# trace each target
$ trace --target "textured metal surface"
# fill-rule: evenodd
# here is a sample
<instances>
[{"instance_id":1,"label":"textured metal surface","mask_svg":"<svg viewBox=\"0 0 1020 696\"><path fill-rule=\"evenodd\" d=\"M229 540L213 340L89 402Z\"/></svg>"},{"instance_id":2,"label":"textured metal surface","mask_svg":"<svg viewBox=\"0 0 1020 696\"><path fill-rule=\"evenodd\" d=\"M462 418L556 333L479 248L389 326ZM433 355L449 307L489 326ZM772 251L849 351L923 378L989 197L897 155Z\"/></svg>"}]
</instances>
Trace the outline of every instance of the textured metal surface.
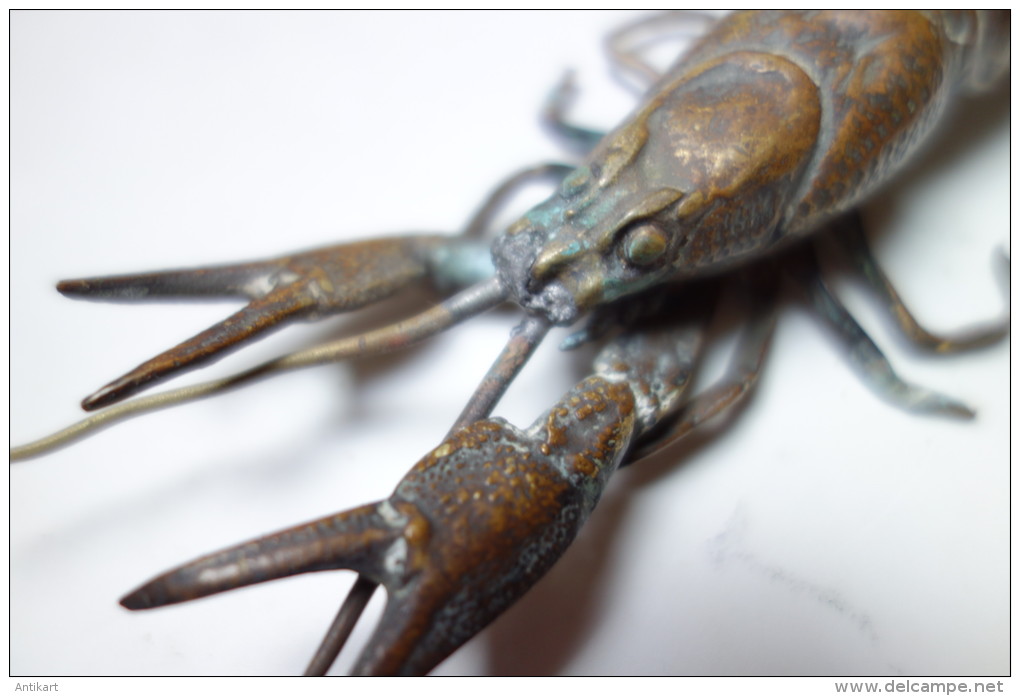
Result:
<instances>
[{"instance_id":1,"label":"textured metal surface","mask_svg":"<svg viewBox=\"0 0 1020 696\"><path fill-rule=\"evenodd\" d=\"M887 416L889 412L880 405L876 405L872 399L868 396L866 394L860 407L860 413L853 411L853 416L847 416L848 419L866 417L869 412L872 413L877 410ZM675 549L680 543L675 538L675 534L667 532L666 537L658 542L653 544L651 548L658 550L650 552L657 560L661 560L662 555L661 550L668 540L669 549ZM864 501L866 492L864 491L859 492L862 497L859 499L855 500L855 506L864 506L869 510L870 514L869 519L874 519L875 507L881 500L888 504L890 503L888 491L884 489L881 491L882 495L869 506ZM915 497L908 494L903 497L899 497L892 501L894 507L884 508L890 512L885 513L886 518L894 510L900 511L892 516L894 517L898 517L902 515L903 508L912 504L916 504L917 500L908 500ZM904 461L901 466L897 465L896 470L901 475L908 475L901 467L909 464L912 469L925 469L917 473L927 479L931 479L933 475L928 465L920 461L914 461L912 462ZM905 418L899 419L897 413L896 416L889 418L880 418L877 420L894 420L901 428L895 437L895 441L903 441L907 436L903 434L903 430L908 430L916 426L912 423L915 419ZM814 458L817 460L819 459L824 461L814 461L813 465L814 469L824 469L828 466L833 455L831 448L825 448L817 451ZM958 456L957 461L948 463L945 467L939 467L939 473L944 475L948 473L953 476L961 476L968 475L968 472L962 471L961 468L961 459L965 459ZM686 653L688 656L693 655L704 655L703 648L699 646L705 646L705 640L704 633L702 633L698 640L693 642L692 643L687 650L678 650L677 653ZM874 447L869 450L872 454L873 457L876 449L880 452L885 452L896 447L896 446L891 437L889 441L883 441L879 435L873 435L876 441ZM104 567L103 574L109 578L109 582L116 587L110 593L111 597L116 595L123 586L122 582L120 580L110 567ZM163 561L156 561L147 565L146 568L153 568L158 567L161 563L165 565L167 562L171 562L178 559L183 554L177 548L166 552L165 557ZM960 558L962 553L966 558L966 549L958 549L958 553L954 556L947 552L946 546L952 543L952 539L940 539L937 545L940 549L940 553L945 553L947 556L940 556L940 558L949 558L954 557L958 559ZM33 496L30 492L26 499L35 501L44 500L49 501L53 499L49 495L53 495L52 488L48 489L44 487L39 489L39 492ZM987 403L978 399L970 398L974 402L982 408L982 413L994 418L995 416L993 412L995 408L994 403L991 403L992 399ZM155 459L155 455L160 453L154 453L150 454L140 454L137 459L144 460L144 463L140 463L131 469L133 469L142 466L150 467L150 469L157 465L151 459ZM883 566L880 576L884 582L889 582L889 575L897 576L897 573L890 572L888 566L890 560L895 560L895 555L891 558L885 556L885 563L882 564ZM985 261L986 255L984 247L983 247L976 252L977 259L971 269L976 267L982 271L986 266ZM795 381L790 374L791 379L787 380L777 376L773 376L772 378L776 383L777 391L781 394L784 390L783 388L789 384L795 383ZM975 307L979 308L992 306L994 303L994 294L991 294L991 298L986 298L986 301L983 303L976 301L972 303L969 309L972 311ZM198 551L209 547L210 543L207 537L199 540L195 543L191 552ZM826 379L827 385L829 379L828 375L832 375L833 380L839 379L836 375L840 369L838 361L833 361L833 366L831 370L827 370L825 373L827 375ZM932 371L933 379L937 381L943 386L947 383L940 381L940 375L944 374L943 369L938 366L933 366ZM86 457L83 455L79 455L75 456L71 456L68 460L69 462L74 461L73 469L74 468L87 466L80 461ZM976 515L971 515L971 521L967 524L981 524L981 520L983 515L987 516L987 513L982 513L979 509ZM183 628L185 635L194 633L195 626L189 620L185 620ZM959 391L962 393L969 393L968 384L976 384L971 379L961 382ZM242 535L250 533L250 526L245 532L239 532L235 531L230 533L234 536L232 537L229 534L224 536L223 541L228 541L238 536L238 534ZM103 476L97 476L94 468L85 479L88 481L92 481L94 485L95 480L101 480ZM335 499L336 491L329 491L334 498L329 504L328 509L333 509L339 504ZM179 471L179 464L168 463L163 469L164 471L168 469L172 471L175 470ZM282 522L286 522L286 519L294 519L294 514L292 511L289 518L285 515L282 515L278 521L272 524L278 525ZM222 509L218 502L213 508L214 516L217 517L222 513L218 512ZM34 632L27 627L32 625L32 621L27 624L21 624L25 629L23 632L30 635ZM278 486L273 486L275 489L270 496L274 499L280 497L278 494L280 493ZM156 433L160 431L158 429L150 432L152 432L148 439L151 443L157 437ZM111 317L111 326L116 325L123 320L118 317ZM853 427L852 420L848 423L845 419L840 425L844 427L849 427L852 431ZM525 661L529 659L541 661L544 657L540 656L534 656L530 658L526 657L520 658ZM349 478L350 472L348 468L343 477L338 478L338 481L344 481ZM68 650L57 650L56 652L64 656L70 655L72 651ZM205 441L209 440L211 436L202 437L200 434L195 436L196 441L200 440ZM266 249L267 253L269 251L278 250L280 246L277 239L275 246ZM661 655L661 646L658 653L653 646L649 645L648 650L655 654ZM750 662L744 661L734 665L733 669L741 669L741 665L746 665ZM862 651L866 653L868 649L869 642L864 639ZM858 461L870 462L869 457L863 455L858 457ZM173 534L167 534L167 530L162 530L162 533L167 535L159 537L163 539L170 539ZM933 640L932 645L933 652L938 652L946 649L942 647L935 647ZM674 635L677 629L677 626L680 622L679 617L677 623L670 627L670 629ZM796 583L791 581L785 584L786 587L796 589ZM685 671L698 671L697 662L695 661L693 666ZM951 366L957 370L965 370L966 367L961 368L959 363L955 363ZM847 379L848 389L852 390L854 389L852 379ZM788 578L792 577L796 580L797 574L791 570L786 576ZM954 255L953 259L954 263L961 263L960 255ZM971 453L971 459L976 457L980 458L979 455L974 455L975 450L972 446L969 450ZM689 496L684 496L683 498L679 498L674 501L678 507L682 504L678 501L689 498ZM760 462L756 462L756 471L766 467ZM941 514L937 516L937 519L945 519L945 510L940 510ZM781 574L779 581L773 581L773 583L779 582L780 587L780 591L784 584L782 581L783 576ZM816 656L819 661L817 664L823 664L826 658L820 656ZM802 513L808 516L812 516L811 510L801 510ZM587 642L587 641L577 638L574 639L574 644ZM290 601L290 597L281 597L280 601L283 603ZM874 472L874 467L870 463L865 465L870 471ZM775 432L782 432L782 425L777 424ZM370 462L366 461L363 466L374 466L376 462ZM800 429L805 430L810 428L802 423L805 421L798 421L802 424ZM943 444L941 447L937 447L936 449L944 451L949 448ZM787 425L784 427L789 427L789 418L785 418L781 420ZM77 493L84 489L84 486L79 486L74 488ZM229 255L225 253L222 256L227 257L230 255L236 255L236 251L231 251ZM761 453L761 444L759 440L756 451ZM931 500L930 496L921 495L920 498L923 499ZM801 590L800 595L803 599L805 593L803 590L803 585L801 585ZM931 244L931 242L926 240L921 243L922 246ZM801 506L805 505L805 500L801 500L796 504ZM1001 348L997 354L993 349L992 354L1002 356ZM147 572L135 570L131 572L135 576L137 576L139 572ZM628 657L636 657L630 653L630 647L627 648ZM212 668L216 671L223 669L222 665ZM872 428L868 428L865 432L872 433L876 431ZM249 650L250 646L249 645L239 646L245 650ZM147 450L143 447L134 451L140 452L144 452ZM71 471L69 473L66 466L64 472L72 475L76 472ZM739 617L733 616L731 620L734 621L740 621ZM823 354L825 351L825 346L819 346L820 350ZM151 631L151 635L155 636L158 631L155 629ZM943 311L945 307L944 303L939 307L939 311ZM500 635L497 631L495 641L499 642L500 638L498 636ZM790 407L784 407L782 412L787 413ZM788 545L790 542L788 536L783 543ZM872 559L875 557L871 555L866 555L865 559ZM962 315L963 319L972 315L969 313ZM534 393L528 395L530 400L536 396ZM725 664L727 658L721 657L719 659ZM60 275L60 273L67 273L67 270L63 270L54 275ZM787 447L790 443L782 443L781 447ZM732 641L732 636L727 636L726 641ZM81 260L78 257L72 260L77 263ZM968 433L963 433L964 428L961 428L960 435L965 435ZM753 564L747 564L747 566L753 570L754 568ZM35 632L40 630L37 623L35 626ZM987 212L987 207L985 210L979 211L979 213L983 214ZM746 493L747 488L745 485L741 490ZM291 669L282 669L279 671L294 671ZM843 555L845 558L846 554L845 548L840 550L844 552ZM182 456L187 457L186 453L181 456L179 452L178 460ZM936 534L932 533L932 539L937 538ZM58 419L51 415L49 417L56 421ZM989 489L994 490L995 486L988 486ZM115 522L118 526L123 523L120 521ZM939 563L937 560L935 568L939 568ZM889 645L889 639L886 639L885 645ZM982 360L982 356L977 356L978 361ZM889 471L885 470L884 475L889 475ZM287 403L293 403L294 399L290 399ZM392 436L385 438L388 440L393 440ZM951 164L946 167L952 167L956 166L955 164ZM808 413L809 414L800 414L803 416L809 416L812 414ZM598 610L590 609L588 611L590 616L590 612ZM870 645L874 646L875 641L871 641ZM407 417L416 417L412 413ZM945 426L941 424L941 429L945 430ZM112 486L113 489L117 489L120 486ZM975 243L968 239L968 244ZM132 265L137 267L137 260ZM307 515L307 510L300 514ZM159 323L162 323L166 320L160 319ZM817 373L815 373L816 379L814 380L817 384ZM813 391L809 394L816 395L816 392ZM782 473L778 473L775 475L781 477ZM757 622L754 622L755 626L761 625ZM840 536L841 539L845 538L845 534ZM250 426L245 426L246 430L250 429ZM330 592L329 595L334 596L334 592ZM15 657L19 654L17 650L15 652ZM542 404L549 401L548 397ZM579 670L586 671L582 666ZM81 307L73 309L80 311ZM781 353L783 350L777 350L777 353ZM175 538L173 543L179 543ZM670 647L676 647L676 642ZM732 654L732 648L727 653ZM498 671L502 671L506 669L504 666L503 670L496 669ZM987 359L988 355L985 355L983 359ZM449 387L444 386L443 389L449 389ZM945 386L946 390L952 387ZM315 484L316 487L320 487L320 484ZM867 560L859 562L865 563L868 562ZM783 629L774 629L778 632ZM123 507L123 499L121 502L121 507ZM136 618L131 618L132 621L137 620ZM937 202L933 207L938 207ZM209 256L204 253L199 255ZM218 313L218 308L213 310ZM118 493L123 494L123 489ZM533 616L532 620L539 617ZM749 664L754 664L753 659ZM894 276L899 280L900 276ZM799 367L804 368L803 363ZM469 384L467 388L469 390L471 385ZM104 456L110 456L108 452ZM208 460L204 463L208 466ZM920 479L916 482L920 485ZM949 495L950 500L955 499L950 496ZM712 600L704 600L710 603ZM597 642L597 638L591 640ZM712 643L711 638L707 642ZM211 664L217 664L214 660ZM905 670L910 671L909 666ZM523 671L529 671L525 667ZM268 526L263 523L262 527ZM738 564L737 568L743 567ZM626 666L621 669L627 670ZM145 350L139 352L144 354ZM440 426L440 431L442 430L443 426ZM341 484L341 486L345 486L348 484ZM655 667L651 667L648 669L655 669ZM751 419L744 419L745 422ZM679 666L674 669L681 669ZM462 208L458 207L456 209L460 210ZM137 229L133 231L137 234ZM808 411L815 410L809 408ZM669 505L671 509L674 505ZM882 517L882 512L878 514ZM775 574L773 574L773 578L776 578ZM808 592L806 594L810 595L812 593ZM994 629L990 632L994 634ZM503 634L505 640L506 633ZM51 399L50 404L54 403ZM366 499L363 495L362 500ZM486 355L490 355L491 353L486 353ZM182 429L181 432L187 432ZM110 556L107 553L105 557ZM632 665L637 663L628 663ZM88 381L83 379L82 382ZM99 447L100 450L105 448ZM110 522L113 523L112 517ZM750 574L755 575L752 571ZM987 170L987 166L983 169ZM221 200L219 204L223 204ZM929 254L933 252L925 252ZM15 324L15 328L19 325ZM797 347L803 349L799 345ZM80 388L77 392L81 392ZM919 427L923 427L922 423ZM240 457L244 455L236 455ZM158 471L160 467L156 467ZM126 526L130 526L129 522ZM968 602L968 606L972 606ZM693 613L697 616L697 612ZM894 638L892 642L896 642ZM532 662L532 664L536 664L536 662ZM590 663L594 665L598 663ZM636 667L634 669L642 669ZM957 672L961 670L953 670ZM812 332L808 331L809 335ZM1006 442L1003 437L1003 442ZM929 480L928 485L931 485ZM295 651L298 652L305 652L303 651ZM970 290L970 288L966 288L965 289ZM248 397L241 397L247 399ZM268 461L266 465L268 468ZM974 473L972 470L970 474ZM82 496L75 496L79 498ZM646 502L644 499L642 503ZM914 617L919 619L921 617ZM28 372L26 369L26 375ZM469 382L472 380L466 380ZM174 428L175 431L178 428ZM204 456L203 459L207 459ZM925 459L929 459L927 456ZM986 487L982 487L983 490ZM944 561L948 563L950 561ZM742 595L745 597L748 595ZM861 653L855 653L859 655ZM877 425L873 423L872 425ZM51 522L50 524L55 524ZM796 594L796 592L791 593ZM796 600L794 602L796 605ZM754 633L754 631L749 632Z\"/></svg>"}]
</instances>

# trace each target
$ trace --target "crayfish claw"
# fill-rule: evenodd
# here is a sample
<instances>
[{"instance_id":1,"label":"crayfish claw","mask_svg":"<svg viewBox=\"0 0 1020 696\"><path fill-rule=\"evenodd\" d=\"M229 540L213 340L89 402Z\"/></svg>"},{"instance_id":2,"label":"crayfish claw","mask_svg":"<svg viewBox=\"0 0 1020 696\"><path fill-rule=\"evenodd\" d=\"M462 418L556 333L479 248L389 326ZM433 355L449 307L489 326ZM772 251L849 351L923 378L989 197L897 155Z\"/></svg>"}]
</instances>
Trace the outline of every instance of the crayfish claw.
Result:
<instances>
[{"instance_id":1,"label":"crayfish claw","mask_svg":"<svg viewBox=\"0 0 1020 696\"><path fill-rule=\"evenodd\" d=\"M354 570L372 577L381 577L384 573L385 549L400 536L401 528L389 519L388 503L367 505L301 525L208 555L160 575L121 599L121 605L131 610L149 609L192 600L225 591L307 572L344 568Z\"/></svg>"},{"instance_id":2,"label":"crayfish claw","mask_svg":"<svg viewBox=\"0 0 1020 696\"><path fill-rule=\"evenodd\" d=\"M567 549L594 508L610 478L638 439L677 407L690 380L710 302L680 319L656 322L644 332L625 332L605 347L595 363L596 374L581 381L525 430L497 418L481 418L489 409L488 379L449 435L410 470L388 499L226 549L160 576L121 600L130 609L153 608L298 573L335 569L355 570L360 576L308 668L307 674L325 674L377 585L386 588L387 602L382 618L352 671L360 675L407 675L427 673L486 626L532 587ZM496 383L539 343L549 323L533 318L525 320L492 369Z\"/></svg>"},{"instance_id":3,"label":"crayfish claw","mask_svg":"<svg viewBox=\"0 0 1020 696\"><path fill-rule=\"evenodd\" d=\"M325 672L375 582L386 587L388 598L383 617L353 670L357 675L425 674L482 629L540 579L572 542L637 432L632 388L594 376L581 382L527 431L495 419L477 421L459 429L413 467L388 500L300 526L207 556L156 578L121 600L128 609L153 608L298 573L343 568L357 571L363 578L353 606L345 604L308 671Z\"/></svg>"},{"instance_id":4,"label":"crayfish claw","mask_svg":"<svg viewBox=\"0 0 1020 696\"><path fill-rule=\"evenodd\" d=\"M82 409L90 411L118 402L187 369L196 368L222 357L281 324L307 314L314 306L306 296L285 286L263 299L254 301L225 320L149 360L83 399Z\"/></svg>"},{"instance_id":5,"label":"crayfish claw","mask_svg":"<svg viewBox=\"0 0 1020 696\"><path fill-rule=\"evenodd\" d=\"M63 295L92 300L119 301L141 301L165 298L175 299L193 297L253 297L252 289L263 283L267 283L276 265L270 262L245 263L194 269L184 269L136 274L65 280L58 283L57 290Z\"/></svg>"},{"instance_id":6,"label":"crayfish claw","mask_svg":"<svg viewBox=\"0 0 1020 696\"><path fill-rule=\"evenodd\" d=\"M170 297L246 297L251 299L246 307L201 333L146 362L86 398L81 405L87 411L110 405L183 371L204 365L284 324L299 319L313 320L332 314L349 311L377 301L430 274L435 250L449 245L449 238L435 235L420 235L371 240L330 247L259 262L164 272L62 281L57 287L62 293L87 299L134 301Z\"/></svg>"}]
</instances>

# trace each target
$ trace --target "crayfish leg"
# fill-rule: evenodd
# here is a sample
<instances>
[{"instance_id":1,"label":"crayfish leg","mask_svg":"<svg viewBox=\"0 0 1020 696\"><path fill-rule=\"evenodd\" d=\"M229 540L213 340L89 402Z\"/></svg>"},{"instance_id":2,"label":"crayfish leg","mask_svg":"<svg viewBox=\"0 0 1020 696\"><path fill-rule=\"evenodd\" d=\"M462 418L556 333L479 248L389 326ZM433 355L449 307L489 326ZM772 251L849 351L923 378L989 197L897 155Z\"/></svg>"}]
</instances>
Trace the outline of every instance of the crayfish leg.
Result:
<instances>
[{"instance_id":1,"label":"crayfish leg","mask_svg":"<svg viewBox=\"0 0 1020 696\"><path fill-rule=\"evenodd\" d=\"M904 335L918 346L941 353L959 352L990 345L1002 339L1008 334L1010 322L1008 311L1004 317L986 324L959 330L951 334L938 334L930 331L920 324L905 303L873 255L863 231L860 215L854 213L835 223L839 228L835 237L842 244L850 259L873 290L878 293L897 322ZM1008 290L1004 301L1008 304Z\"/></svg>"},{"instance_id":2,"label":"crayfish leg","mask_svg":"<svg viewBox=\"0 0 1020 696\"><path fill-rule=\"evenodd\" d=\"M473 215L461 235L468 239L490 236L492 228L497 216L519 190L530 184L546 180L558 185L576 167L561 163L545 163L519 171L512 175L496 187Z\"/></svg>"},{"instance_id":3,"label":"crayfish leg","mask_svg":"<svg viewBox=\"0 0 1020 696\"><path fill-rule=\"evenodd\" d=\"M764 273L745 284L744 303L749 305L747 320L726 372L716 383L674 409L648 437L639 441L635 450L628 457L626 465L634 464L671 446L688 435L702 423L726 411L743 400L756 384L769 348L777 320L778 306L778 283L774 273Z\"/></svg>"},{"instance_id":4,"label":"crayfish leg","mask_svg":"<svg viewBox=\"0 0 1020 696\"><path fill-rule=\"evenodd\" d=\"M642 53L646 53L649 47L668 39L688 40L702 36L710 25L718 21L719 17L708 12L693 10L675 10L670 12L645 17L616 29L607 37L606 48L614 73L622 83L635 88L640 93L662 77L662 70L650 63Z\"/></svg>"},{"instance_id":5,"label":"crayfish leg","mask_svg":"<svg viewBox=\"0 0 1020 696\"><path fill-rule=\"evenodd\" d=\"M907 382L898 376L889 361L848 310L830 290L822 278L814 253L803 253L789 265L790 274L800 285L815 310L835 331L838 338L847 347L849 358L867 385L880 396L897 406L909 411L967 419L975 417L974 411L960 401L932 390Z\"/></svg>"},{"instance_id":6,"label":"crayfish leg","mask_svg":"<svg viewBox=\"0 0 1020 696\"><path fill-rule=\"evenodd\" d=\"M548 96L541 115L543 125L554 135L564 141L571 149L582 155L588 155L606 135L605 131L579 126L567 120L566 112L576 95L575 77L573 71L567 71Z\"/></svg>"}]
</instances>

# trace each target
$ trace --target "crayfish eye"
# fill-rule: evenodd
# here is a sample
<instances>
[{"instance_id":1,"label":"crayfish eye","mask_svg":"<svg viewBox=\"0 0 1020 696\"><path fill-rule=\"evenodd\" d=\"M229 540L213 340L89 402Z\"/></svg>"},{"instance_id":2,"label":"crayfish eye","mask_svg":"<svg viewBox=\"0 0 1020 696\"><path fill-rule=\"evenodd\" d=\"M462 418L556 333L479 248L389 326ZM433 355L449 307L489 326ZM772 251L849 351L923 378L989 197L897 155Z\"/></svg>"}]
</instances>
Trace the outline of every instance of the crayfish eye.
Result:
<instances>
[{"instance_id":1,"label":"crayfish eye","mask_svg":"<svg viewBox=\"0 0 1020 696\"><path fill-rule=\"evenodd\" d=\"M650 265L658 261L666 251L668 240L666 233L653 223L643 222L631 228L623 237L621 249L625 260L630 264L641 267Z\"/></svg>"}]
</instances>

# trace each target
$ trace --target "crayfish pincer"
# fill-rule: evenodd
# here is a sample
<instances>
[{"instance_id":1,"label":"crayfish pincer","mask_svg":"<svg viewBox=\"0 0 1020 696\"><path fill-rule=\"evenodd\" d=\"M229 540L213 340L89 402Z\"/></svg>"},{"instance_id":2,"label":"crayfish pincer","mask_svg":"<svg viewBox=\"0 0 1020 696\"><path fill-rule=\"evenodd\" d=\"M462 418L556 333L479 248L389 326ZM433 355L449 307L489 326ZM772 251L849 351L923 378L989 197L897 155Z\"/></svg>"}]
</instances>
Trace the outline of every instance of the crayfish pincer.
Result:
<instances>
[{"instance_id":1,"label":"crayfish pincer","mask_svg":"<svg viewBox=\"0 0 1020 696\"><path fill-rule=\"evenodd\" d=\"M124 598L121 604L132 609L151 608L298 573L343 568L352 570L385 587L389 598L383 618L355 668L355 674L415 674L427 672L512 604L548 570L572 541L590 513L634 433L634 398L625 386L594 378L584 381L526 432L498 419L477 421L455 432L411 469L389 499L325 518L210 555L157 578Z\"/></svg>"}]
</instances>

